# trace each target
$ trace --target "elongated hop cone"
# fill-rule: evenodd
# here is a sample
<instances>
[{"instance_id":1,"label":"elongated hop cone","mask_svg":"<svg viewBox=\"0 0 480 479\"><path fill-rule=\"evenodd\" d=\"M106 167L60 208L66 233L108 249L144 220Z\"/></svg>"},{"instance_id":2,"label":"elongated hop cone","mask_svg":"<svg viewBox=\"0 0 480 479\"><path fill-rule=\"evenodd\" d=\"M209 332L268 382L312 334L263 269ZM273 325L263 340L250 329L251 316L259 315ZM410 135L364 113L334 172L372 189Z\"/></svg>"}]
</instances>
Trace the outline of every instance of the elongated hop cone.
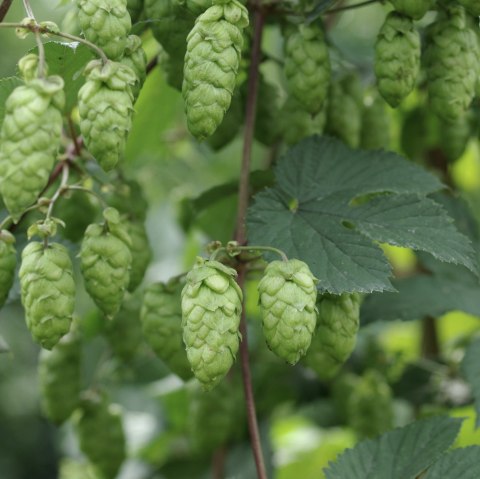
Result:
<instances>
[{"instance_id":1,"label":"elongated hop cone","mask_svg":"<svg viewBox=\"0 0 480 479\"><path fill-rule=\"evenodd\" d=\"M10 290L13 284L16 265L16 259L15 238L12 234L5 230L0 230L0 308L4 305Z\"/></svg>"},{"instance_id":2,"label":"elongated hop cone","mask_svg":"<svg viewBox=\"0 0 480 479\"><path fill-rule=\"evenodd\" d=\"M273 352L292 365L297 363L301 357L305 355L310 345L316 324L316 310L315 303L317 295L316 280L305 262L295 259L285 261L274 261L268 264L258 287L262 317L263 332L268 346Z\"/></svg>"},{"instance_id":3,"label":"elongated hop cone","mask_svg":"<svg viewBox=\"0 0 480 479\"><path fill-rule=\"evenodd\" d=\"M127 44L125 49L125 53L120 62L125 65L131 68L131 70L135 73L136 79L131 88L135 102L146 79L147 58L146 54L142 46L142 42L141 38L135 35L130 35L127 40Z\"/></svg>"},{"instance_id":4,"label":"elongated hop cone","mask_svg":"<svg viewBox=\"0 0 480 479\"><path fill-rule=\"evenodd\" d=\"M467 111L467 113L452 121L439 120L439 143L448 160L453 162L462 156L465 151L473 131L472 127L473 125L471 111Z\"/></svg>"},{"instance_id":5,"label":"elongated hop cone","mask_svg":"<svg viewBox=\"0 0 480 479\"><path fill-rule=\"evenodd\" d=\"M104 65L98 60L92 60L85 69L86 81L78 93L78 106L80 118L80 129L87 148L105 171L111 170L117 163L124 152L127 137L131 128L133 108L133 95L130 87L138 80L135 74L130 67L121 63L109 62Z\"/></svg>"},{"instance_id":6,"label":"elongated hop cone","mask_svg":"<svg viewBox=\"0 0 480 479\"><path fill-rule=\"evenodd\" d=\"M131 19L127 7L127 0L77 0L78 12L78 21L86 39L100 47L111 60L118 60L123 55L127 41L127 37L131 27Z\"/></svg>"},{"instance_id":7,"label":"elongated hop cone","mask_svg":"<svg viewBox=\"0 0 480 479\"><path fill-rule=\"evenodd\" d=\"M81 342L78 333L74 332L65 336L55 345L51 351L42 350L39 357L38 372L39 384L42 408L47 418L57 425L61 424L69 418L80 403L81 379Z\"/></svg>"},{"instance_id":8,"label":"elongated hop cone","mask_svg":"<svg viewBox=\"0 0 480 479\"><path fill-rule=\"evenodd\" d=\"M317 302L318 312L316 332L305 359L305 364L314 370L320 379L328 379L334 376L353 351L359 326L359 315L360 299L358 294L346 294L338 296L326 294L321 296Z\"/></svg>"},{"instance_id":9,"label":"elongated hop cone","mask_svg":"<svg viewBox=\"0 0 480 479\"><path fill-rule=\"evenodd\" d=\"M230 106L232 95L236 85L236 78L239 67L243 42L242 30L248 26L248 10L236 0L225 2L218 1L197 18L195 25L187 37L187 49L185 57L184 78L182 88L188 127L191 133L201 141L212 135L221 123L226 112Z\"/></svg>"},{"instance_id":10,"label":"elongated hop cone","mask_svg":"<svg viewBox=\"0 0 480 479\"><path fill-rule=\"evenodd\" d=\"M327 96L331 73L329 54L322 29L316 24L301 25L287 36L285 47L285 62L284 69L289 91L303 107L307 111L312 114L316 114L322 109Z\"/></svg>"},{"instance_id":11,"label":"elongated hop cone","mask_svg":"<svg viewBox=\"0 0 480 479\"><path fill-rule=\"evenodd\" d=\"M120 221L120 217L116 209L108 208L104 211L105 223L101 224L91 224L87 229L81 247L80 254L81 268L87 291L99 308L111 319L118 311L122 302L125 292L130 280L130 272L132 257L130 249L131 245L131 240L126 228Z\"/></svg>"},{"instance_id":12,"label":"elongated hop cone","mask_svg":"<svg viewBox=\"0 0 480 479\"><path fill-rule=\"evenodd\" d=\"M182 291L182 300L181 305L182 313L183 338L186 348L187 356L195 376L207 390L213 388L227 373L233 364L239 345L239 327L243 297L242 292L235 280L236 271L216 261L205 260L198 258L197 262L186 278L186 284Z\"/></svg>"},{"instance_id":13,"label":"elongated hop cone","mask_svg":"<svg viewBox=\"0 0 480 479\"><path fill-rule=\"evenodd\" d=\"M183 341L181 299L182 283L177 282L168 284L160 283L155 283L148 286L145 290L141 312L141 318L144 337L157 356L162 360L171 371L186 380L192 377L192 372Z\"/></svg>"},{"instance_id":14,"label":"elongated hop cone","mask_svg":"<svg viewBox=\"0 0 480 479\"><path fill-rule=\"evenodd\" d=\"M425 62L427 73L429 97L431 106L434 112L444 120L452 122L465 114L474 97L477 80L479 57L479 47L475 33L468 27L465 12L461 7L450 7L445 15L443 15L429 27L427 34L427 47L425 53Z\"/></svg>"},{"instance_id":15,"label":"elongated hop cone","mask_svg":"<svg viewBox=\"0 0 480 479\"><path fill-rule=\"evenodd\" d=\"M399 12L416 20L421 19L435 4L435 0L390 0L395 10Z\"/></svg>"},{"instance_id":16,"label":"elongated hop cone","mask_svg":"<svg viewBox=\"0 0 480 479\"><path fill-rule=\"evenodd\" d=\"M135 291L142 281L148 266L152 257L152 251L149 242L145 226L142 221L132 221L134 220L125 222L131 241L131 245L130 249L132 256L132 261L130 273L130 281L127 289L131 292Z\"/></svg>"},{"instance_id":17,"label":"elongated hop cone","mask_svg":"<svg viewBox=\"0 0 480 479\"><path fill-rule=\"evenodd\" d=\"M58 76L52 76L42 79L33 79L14 89L6 101L5 106L5 115L0 132L0 192L6 207L15 221L19 219L24 210L35 202L41 192L47 184L50 173L54 165L61 141L62 123L62 109L66 100L63 91L64 81Z\"/></svg>"},{"instance_id":18,"label":"elongated hop cone","mask_svg":"<svg viewBox=\"0 0 480 479\"><path fill-rule=\"evenodd\" d=\"M375 48L375 71L379 92L392 107L397 107L404 98L414 89L420 69L420 59L421 49L420 36L411 18L395 12L390 12L387 17L378 35Z\"/></svg>"},{"instance_id":19,"label":"elongated hop cone","mask_svg":"<svg viewBox=\"0 0 480 479\"><path fill-rule=\"evenodd\" d=\"M51 243L46 247L41 242L30 242L22 252L22 261L19 274L21 289L21 299L24 306L27 326L35 340L45 349L52 349L59 339L69 331L74 310L75 294L75 285L73 277L73 267L67 250L64 246L57 243Z\"/></svg>"}]
</instances>

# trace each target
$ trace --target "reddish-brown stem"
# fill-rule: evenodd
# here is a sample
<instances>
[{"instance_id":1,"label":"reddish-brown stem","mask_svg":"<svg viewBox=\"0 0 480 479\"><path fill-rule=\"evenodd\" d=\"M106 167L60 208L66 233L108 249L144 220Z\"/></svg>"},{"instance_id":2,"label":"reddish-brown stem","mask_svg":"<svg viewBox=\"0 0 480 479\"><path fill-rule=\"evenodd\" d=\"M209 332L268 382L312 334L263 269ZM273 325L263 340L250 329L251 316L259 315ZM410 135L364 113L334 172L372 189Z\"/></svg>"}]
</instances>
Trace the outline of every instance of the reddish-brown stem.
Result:
<instances>
[{"instance_id":1,"label":"reddish-brown stem","mask_svg":"<svg viewBox=\"0 0 480 479\"><path fill-rule=\"evenodd\" d=\"M438 335L437 327L435 318L431 316L425 316L422 321L422 338L421 351L422 357L433 359L437 358L440 354L440 345Z\"/></svg>"},{"instance_id":2,"label":"reddish-brown stem","mask_svg":"<svg viewBox=\"0 0 480 479\"><path fill-rule=\"evenodd\" d=\"M76 134L75 127L72 120L71 116L68 116L68 126L70 135L73 143L75 155L80 157L81 153L81 145Z\"/></svg>"},{"instance_id":3,"label":"reddish-brown stem","mask_svg":"<svg viewBox=\"0 0 480 479\"><path fill-rule=\"evenodd\" d=\"M2 4L0 6L0 22L2 22L7 14L11 5L13 2L13 0L3 0Z\"/></svg>"},{"instance_id":4,"label":"reddish-brown stem","mask_svg":"<svg viewBox=\"0 0 480 479\"><path fill-rule=\"evenodd\" d=\"M226 454L226 449L223 445L214 452L212 459L212 479L224 479L225 462Z\"/></svg>"},{"instance_id":5,"label":"reddish-brown stem","mask_svg":"<svg viewBox=\"0 0 480 479\"><path fill-rule=\"evenodd\" d=\"M148 63L146 69L146 73L148 74L152 72L157 65L158 63L158 55L157 55L151 59Z\"/></svg>"}]
</instances>

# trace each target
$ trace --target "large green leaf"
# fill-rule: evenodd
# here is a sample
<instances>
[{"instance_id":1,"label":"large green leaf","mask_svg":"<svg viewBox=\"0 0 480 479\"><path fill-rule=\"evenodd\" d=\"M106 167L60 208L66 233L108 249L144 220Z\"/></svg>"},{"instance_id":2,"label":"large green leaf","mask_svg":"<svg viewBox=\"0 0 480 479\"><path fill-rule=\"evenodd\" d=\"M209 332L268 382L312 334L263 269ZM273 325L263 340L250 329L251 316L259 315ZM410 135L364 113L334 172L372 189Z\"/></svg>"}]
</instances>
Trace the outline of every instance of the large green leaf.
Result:
<instances>
[{"instance_id":1,"label":"large green leaf","mask_svg":"<svg viewBox=\"0 0 480 479\"><path fill-rule=\"evenodd\" d=\"M472 446L465 448L457 449L441 457L428 471L426 475L421 478L423 479L446 479L450 478L473 479L478 479L480 476L480 446Z\"/></svg>"},{"instance_id":2,"label":"large green leaf","mask_svg":"<svg viewBox=\"0 0 480 479\"><path fill-rule=\"evenodd\" d=\"M462 372L472 388L472 392L475 399L475 405L477 417L476 420L476 427L480 427L480 349L480 338L471 343L467 349L461 365Z\"/></svg>"},{"instance_id":3,"label":"large green leaf","mask_svg":"<svg viewBox=\"0 0 480 479\"><path fill-rule=\"evenodd\" d=\"M462 419L454 419L446 417L437 417L413 423L405 427L388 432L373 440L364 441L340 455L335 463L331 463L325 471L326 479L414 479L438 459L453 443L461 427Z\"/></svg>"},{"instance_id":4,"label":"large green leaf","mask_svg":"<svg viewBox=\"0 0 480 479\"><path fill-rule=\"evenodd\" d=\"M9 77L0 79L0 127L2 123L5 113L5 103L8 97L15 88L23 83L20 78L16 77Z\"/></svg>"},{"instance_id":5,"label":"large green leaf","mask_svg":"<svg viewBox=\"0 0 480 479\"><path fill-rule=\"evenodd\" d=\"M331 138L314 136L303 141L288 151L281 159L275 171L277 183L275 187L257 194L248 215L249 240L251 244L266 244L282 249L290 256L306 261L319 281L319 288L334 293L358 291L366 292L393 290L389 277L391 272L390 267L381 250L373 241L378 241L428 252L440 260L464 265L476 273L475 255L468 238L458 232L442 206L425 196L443 187L438 179L421 168L390 152L352 150L339 141Z\"/></svg>"}]
</instances>

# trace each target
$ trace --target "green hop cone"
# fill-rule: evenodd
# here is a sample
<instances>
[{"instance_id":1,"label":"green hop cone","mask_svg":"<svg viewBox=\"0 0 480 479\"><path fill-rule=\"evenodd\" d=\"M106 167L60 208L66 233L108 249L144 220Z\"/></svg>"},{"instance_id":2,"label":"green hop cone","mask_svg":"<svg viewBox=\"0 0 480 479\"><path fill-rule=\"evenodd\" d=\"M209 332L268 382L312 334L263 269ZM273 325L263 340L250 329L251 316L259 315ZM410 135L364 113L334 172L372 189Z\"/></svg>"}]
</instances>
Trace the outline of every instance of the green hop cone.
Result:
<instances>
[{"instance_id":1,"label":"green hop cone","mask_svg":"<svg viewBox=\"0 0 480 479\"><path fill-rule=\"evenodd\" d=\"M16 265L16 260L15 237L9 232L5 230L0 230L0 308L2 308L8 296L10 290L13 284Z\"/></svg>"},{"instance_id":2,"label":"green hop cone","mask_svg":"<svg viewBox=\"0 0 480 479\"><path fill-rule=\"evenodd\" d=\"M468 27L465 12L462 7L450 7L445 15L441 15L429 28L427 34L427 47L425 53L425 62L427 74L430 103L432 110L442 119L451 122L464 115L474 97L478 71L479 53L478 43L475 33Z\"/></svg>"},{"instance_id":3,"label":"green hop cone","mask_svg":"<svg viewBox=\"0 0 480 479\"><path fill-rule=\"evenodd\" d=\"M73 277L73 267L67 250L64 246L57 243L51 243L46 247L41 242L31 242L24 249L22 253L22 260L19 274L21 289L21 298L25 311L27 326L35 340L45 349L52 349L59 340L63 336L69 331L74 310L75 296L76 289Z\"/></svg>"},{"instance_id":4,"label":"green hop cone","mask_svg":"<svg viewBox=\"0 0 480 479\"><path fill-rule=\"evenodd\" d=\"M183 338L186 348L187 356L194 374L206 390L211 389L220 382L232 366L239 347L239 326L242 307L243 294L235 280L236 271L216 261L198 259L192 270L188 273L185 286L182 291L182 299L181 303L182 315Z\"/></svg>"},{"instance_id":5,"label":"green hop cone","mask_svg":"<svg viewBox=\"0 0 480 479\"><path fill-rule=\"evenodd\" d=\"M404 98L414 89L420 69L420 62L421 46L420 37L412 19L396 12L390 12L387 17L378 35L375 48L375 71L379 92L389 105L396 108Z\"/></svg>"},{"instance_id":6,"label":"green hop cone","mask_svg":"<svg viewBox=\"0 0 480 479\"><path fill-rule=\"evenodd\" d=\"M186 8L194 15L198 15L202 13L209 8L212 4L212 0L176 0L178 1L185 4Z\"/></svg>"},{"instance_id":7,"label":"green hop cone","mask_svg":"<svg viewBox=\"0 0 480 479\"><path fill-rule=\"evenodd\" d=\"M399 12L416 20L421 19L428 11L434 7L436 0L390 0L395 10Z\"/></svg>"},{"instance_id":8,"label":"green hop cone","mask_svg":"<svg viewBox=\"0 0 480 479\"><path fill-rule=\"evenodd\" d=\"M477 0L457 0L457 4L458 3L464 7L470 14L476 17L480 16L480 2Z\"/></svg>"},{"instance_id":9,"label":"green hop cone","mask_svg":"<svg viewBox=\"0 0 480 479\"><path fill-rule=\"evenodd\" d=\"M148 286L145 290L143 302L140 315L142 323L144 337L157 356L162 360L171 371L183 379L186 380L192 377L192 373L185 349L182 336L183 332L182 325L181 296L182 284L178 282L167 283L155 283Z\"/></svg>"},{"instance_id":10,"label":"green hop cone","mask_svg":"<svg viewBox=\"0 0 480 479\"><path fill-rule=\"evenodd\" d=\"M297 363L301 357L305 355L310 345L315 328L317 311L315 305L317 295L316 280L306 263L296 259L291 259L287 261L273 261L269 263L258 286L260 307L262 311L262 322L264 335L268 346L276 355L293 365Z\"/></svg>"},{"instance_id":11,"label":"green hop cone","mask_svg":"<svg viewBox=\"0 0 480 479\"><path fill-rule=\"evenodd\" d=\"M131 28L131 19L127 9L127 0L77 0L78 12L78 20L86 39L100 47L110 59L117 60L121 58L124 52L127 42L127 37Z\"/></svg>"},{"instance_id":12,"label":"green hop cone","mask_svg":"<svg viewBox=\"0 0 480 479\"><path fill-rule=\"evenodd\" d=\"M213 134L221 123L230 105L232 96L236 85L236 78L240 63L242 46L244 42L242 30L248 26L248 10L236 0L216 0L214 4L198 17L194 26L187 38L187 49L185 57L184 76L182 90L185 106L188 127L191 133L200 140L204 140Z\"/></svg>"},{"instance_id":13,"label":"green hop cone","mask_svg":"<svg viewBox=\"0 0 480 479\"><path fill-rule=\"evenodd\" d=\"M40 193L46 186L60 146L63 121L61 112L65 103L65 96L63 90L64 83L60 76L51 76L44 78L35 78L27 80L29 74L25 73L26 80L25 85L16 87L7 99L5 105L5 115L0 132L0 191L5 205L15 221L19 219L25 209L35 203ZM22 60L18 66L22 69ZM34 55L29 55L23 59Z\"/></svg>"},{"instance_id":14,"label":"green hop cone","mask_svg":"<svg viewBox=\"0 0 480 479\"><path fill-rule=\"evenodd\" d=\"M131 239L125 226L121 223L118 211L113 208L107 208L103 214L106 221L102 224L92 224L88 226L79 253L82 273L85 283L86 290L100 309L107 317L111 318L119 311L126 290L130 280L130 270L132 261L131 246Z\"/></svg>"},{"instance_id":15,"label":"green hop cone","mask_svg":"<svg viewBox=\"0 0 480 479\"><path fill-rule=\"evenodd\" d=\"M320 296L317 303L318 311L316 332L311 345L305 358L305 364L315 371L320 379L329 379L336 375L343 364L351 354L355 346L357 333L359 328L359 318L360 300L359 295L354 293L337 296L327 294Z\"/></svg>"},{"instance_id":16,"label":"green hop cone","mask_svg":"<svg viewBox=\"0 0 480 479\"><path fill-rule=\"evenodd\" d=\"M150 247L146 230L144 223L140 221L127 221L126 223L127 229L131 239L131 249L132 259L129 284L127 289L131 292L135 291L142 281L144 277L147 268L152 258L152 251Z\"/></svg>"},{"instance_id":17,"label":"green hop cone","mask_svg":"<svg viewBox=\"0 0 480 479\"><path fill-rule=\"evenodd\" d=\"M72 414L79 404L81 387L81 342L77 332L72 332L65 336L55 345L51 351L42 350L40 354L38 368L39 385L42 407L44 413L49 420L58 425L66 421Z\"/></svg>"},{"instance_id":18,"label":"green hop cone","mask_svg":"<svg viewBox=\"0 0 480 479\"><path fill-rule=\"evenodd\" d=\"M254 136L256 140L266 146L272 146L279 138L281 132L278 120L280 114L280 110L278 105L279 93L276 86L266 81L263 76L260 76L258 88L258 96Z\"/></svg>"},{"instance_id":19,"label":"green hop cone","mask_svg":"<svg viewBox=\"0 0 480 479\"><path fill-rule=\"evenodd\" d=\"M143 0L127 0L127 9L130 16L131 20L132 23L136 23L140 18L143 11L144 5L143 6L144 2Z\"/></svg>"},{"instance_id":20,"label":"green hop cone","mask_svg":"<svg viewBox=\"0 0 480 479\"><path fill-rule=\"evenodd\" d=\"M300 25L291 33L287 35L285 46L285 62L284 69L289 92L293 95L306 111L312 114L318 113L322 108L327 96L331 73L329 54L322 29L316 23L307 25Z\"/></svg>"},{"instance_id":21,"label":"green hop cone","mask_svg":"<svg viewBox=\"0 0 480 479\"><path fill-rule=\"evenodd\" d=\"M465 151L473 132L472 123L472 116L467 112L456 120L452 121L439 120L439 144L446 156L449 162L453 162L462 156Z\"/></svg>"},{"instance_id":22,"label":"green hop cone","mask_svg":"<svg viewBox=\"0 0 480 479\"><path fill-rule=\"evenodd\" d=\"M145 198L142 191L142 186L137 181L129 179L123 179L121 183L115 186L114 190L110 192L107 197L107 203L119 211L122 215L126 215L130 219L140 221L145 221L148 207L148 203Z\"/></svg>"},{"instance_id":23,"label":"green hop cone","mask_svg":"<svg viewBox=\"0 0 480 479\"><path fill-rule=\"evenodd\" d=\"M138 98L140 91L145 81L146 77L147 59L146 54L142 46L142 42L141 38L135 35L131 35L127 38L127 42L124 55L120 61L123 64L131 68L131 70L136 74L136 81L131 87L132 93L135 100Z\"/></svg>"},{"instance_id":24,"label":"green hop cone","mask_svg":"<svg viewBox=\"0 0 480 479\"><path fill-rule=\"evenodd\" d=\"M364 106L362 111L361 134L360 147L364 149L388 149L391 138L391 125L390 116L387 110L387 107L383 99L377 95L367 98L370 102Z\"/></svg>"},{"instance_id":25,"label":"green hop cone","mask_svg":"<svg viewBox=\"0 0 480 479\"><path fill-rule=\"evenodd\" d=\"M133 98L131 87L137 80L135 73L131 68L121 63L109 62L103 65L100 60L93 60L85 67L86 82L80 89L78 93L78 104L80 119L80 129L89 152L94 156L104 170L108 171L115 167L125 149L126 140L132 124Z\"/></svg>"},{"instance_id":26,"label":"green hop cone","mask_svg":"<svg viewBox=\"0 0 480 479\"><path fill-rule=\"evenodd\" d=\"M126 442L123 429L121 408L117 405L110 404L106 396L91 393L81 401L81 412L76 424L76 431L78 436L80 449L85 454L101 475L102 479L115 479L120 468L126 457Z\"/></svg>"}]
</instances>

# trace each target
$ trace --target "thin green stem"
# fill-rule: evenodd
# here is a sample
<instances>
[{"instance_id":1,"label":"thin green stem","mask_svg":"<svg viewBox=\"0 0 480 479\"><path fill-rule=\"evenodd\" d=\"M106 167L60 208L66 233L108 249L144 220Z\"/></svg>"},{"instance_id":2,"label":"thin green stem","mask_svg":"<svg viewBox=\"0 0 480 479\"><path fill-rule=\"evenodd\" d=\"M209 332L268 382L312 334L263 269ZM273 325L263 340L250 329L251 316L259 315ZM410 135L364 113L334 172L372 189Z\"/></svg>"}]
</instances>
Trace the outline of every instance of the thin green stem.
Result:
<instances>
[{"instance_id":1,"label":"thin green stem","mask_svg":"<svg viewBox=\"0 0 480 479\"><path fill-rule=\"evenodd\" d=\"M367 0L354 4L331 9L326 11L325 14L334 14L336 13L354 9L363 7L376 3L382 2L382 0Z\"/></svg>"},{"instance_id":2,"label":"thin green stem","mask_svg":"<svg viewBox=\"0 0 480 479\"><path fill-rule=\"evenodd\" d=\"M241 251L247 251L251 252L262 251L269 251L279 255L282 259L284 261L288 261L288 257L287 256L282 250L269 246L257 246L254 245L250 246L237 246L233 248L234 250Z\"/></svg>"},{"instance_id":3,"label":"thin green stem","mask_svg":"<svg viewBox=\"0 0 480 479\"><path fill-rule=\"evenodd\" d=\"M64 162L62 169L62 176L61 181L59 186L52 197L50 201L46 216L46 219L49 219L51 217L55 203L64 191L66 190L69 176L69 166L68 162Z\"/></svg>"},{"instance_id":4,"label":"thin green stem","mask_svg":"<svg viewBox=\"0 0 480 479\"><path fill-rule=\"evenodd\" d=\"M30 5L29 0L23 0L23 3L26 14L29 18L35 19L35 17L32 9Z\"/></svg>"},{"instance_id":5,"label":"thin green stem","mask_svg":"<svg viewBox=\"0 0 480 479\"><path fill-rule=\"evenodd\" d=\"M103 208L109 207L108 206L108 205L103 197L98 193L93 190L77 185L68 185L63 189L65 190L76 191L80 191L84 192L93 196L99 200Z\"/></svg>"}]
</instances>

